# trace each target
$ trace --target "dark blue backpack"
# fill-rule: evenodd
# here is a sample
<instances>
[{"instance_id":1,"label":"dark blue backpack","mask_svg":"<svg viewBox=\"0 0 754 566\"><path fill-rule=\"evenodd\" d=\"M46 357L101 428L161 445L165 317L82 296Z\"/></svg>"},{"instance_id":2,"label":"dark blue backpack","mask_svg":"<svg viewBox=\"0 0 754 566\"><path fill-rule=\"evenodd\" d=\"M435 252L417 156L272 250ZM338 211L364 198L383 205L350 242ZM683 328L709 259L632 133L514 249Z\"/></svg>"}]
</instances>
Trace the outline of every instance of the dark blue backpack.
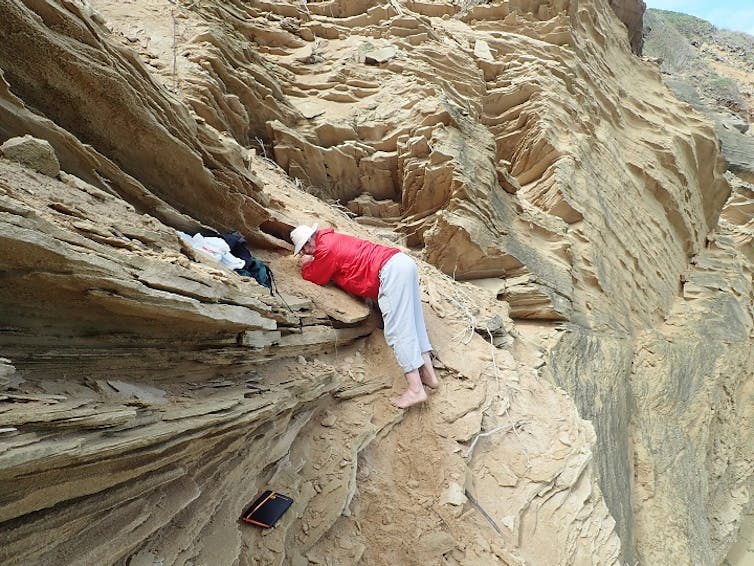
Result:
<instances>
[{"instance_id":1,"label":"dark blue backpack","mask_svg":"<svg viewBox=\"0 0 754 566\"><path fill-rule=\"evenodd\" d=\"M246 265L241 271L245 271L248 273L241 273L242 275L251 276L259 283L272 291L272 273L268 266L258 259L252 257L250 260L246 260Z\"/></svg>"},{"instance_id":2,"label":"dark blue backpack","mask_svg":"<svg viewBox=\"0 0 754 566\"><path fill-rule=\"evenodd\" d=\"M273 277L272 272L268 266L260 260L254 257L248 249L245 238L237 231L222 234L222 237L228 244L233 255L245 261L245 267L235 270L239 275L252 277L259 283L270 290L272 295Z\"/></svg>"}]
</instances>

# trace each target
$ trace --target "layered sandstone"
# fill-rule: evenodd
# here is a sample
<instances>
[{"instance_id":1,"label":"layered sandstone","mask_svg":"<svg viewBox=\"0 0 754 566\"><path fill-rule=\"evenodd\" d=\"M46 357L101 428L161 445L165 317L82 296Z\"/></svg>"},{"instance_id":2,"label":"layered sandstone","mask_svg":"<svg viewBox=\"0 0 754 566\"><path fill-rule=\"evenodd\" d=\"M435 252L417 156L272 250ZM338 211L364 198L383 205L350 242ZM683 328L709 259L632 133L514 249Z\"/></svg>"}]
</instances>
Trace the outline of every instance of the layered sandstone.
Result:
<instances>
[{"instance_id":1,"label":"layered sandstone","mask_svg":"<svg viewBox=\"0 0 754 566\"><path fill-rule=\"evenodd\" d=\"M638 5L597 0L519 0L492 4L340 0L321 2L64 2L41 0L0 5L0 24L10 41L2 52L1 140L29 133L52 144L63 170L56 179L0 159L2 417L0 554L5 562L113 563L576 564L660 563L713 564L722 560L751 501L751 292L749 186L736 181L732 197L712 125L669 93L654 66L630 53ZM402 377L367 306L330 287L318 288L300 280L286 240L289 227L306 221L397 244L419 259L426 315L442 386L425 405L403 413L389 407L388 389L400 390ZM241 230L276 274L282 298L183 246L175 231ZM291 494L296 502L277 528L263 533L236 523L242 507L266 486Z\"/></svg>"}]
</instances>

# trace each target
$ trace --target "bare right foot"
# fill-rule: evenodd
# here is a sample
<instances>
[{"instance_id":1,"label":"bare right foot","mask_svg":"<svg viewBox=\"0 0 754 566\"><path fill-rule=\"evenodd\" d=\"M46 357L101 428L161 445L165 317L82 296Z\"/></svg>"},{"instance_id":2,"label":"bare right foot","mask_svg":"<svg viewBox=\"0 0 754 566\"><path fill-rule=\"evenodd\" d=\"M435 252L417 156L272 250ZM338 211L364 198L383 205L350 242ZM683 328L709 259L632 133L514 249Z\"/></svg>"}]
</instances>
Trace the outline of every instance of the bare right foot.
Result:
<instances>
[{"instance_id":1,"label":"bare right foot","mask_svg":"<svg viewBox=\"0 0 754 566\"><path fill-rule=\"evenodd\" d=\"M426 366L422 366L419 371L421 380L422 383L433 389L439 387L440 383L433 371L428 373L425 369Z\"/></svg>"},{"instance_id":2,"label":"bare right foot","mask_svg":"<svg viewBox=\"0 0 754 566\"><path fill-rule=\"evenodd\" d=\"M403 394L398 397L391 399L391 403L398 408L405 409L416 404L423 402L427 399L427 393L422 386L418 391L412 391L411 389L407 389Z\"/></svg>"},{"instance_id":3,"label":"bare right foot","mask_svg":"<svg viewBox=\"0 0 754 566\"><path fill-rule=\"evenodd\" d=\"M418 369L420 377L422 383L433 389L439 387L440 383L435 373L429 353L426 352L421 355L424 362L424 364Z\"/></svg>"}]
</instances>

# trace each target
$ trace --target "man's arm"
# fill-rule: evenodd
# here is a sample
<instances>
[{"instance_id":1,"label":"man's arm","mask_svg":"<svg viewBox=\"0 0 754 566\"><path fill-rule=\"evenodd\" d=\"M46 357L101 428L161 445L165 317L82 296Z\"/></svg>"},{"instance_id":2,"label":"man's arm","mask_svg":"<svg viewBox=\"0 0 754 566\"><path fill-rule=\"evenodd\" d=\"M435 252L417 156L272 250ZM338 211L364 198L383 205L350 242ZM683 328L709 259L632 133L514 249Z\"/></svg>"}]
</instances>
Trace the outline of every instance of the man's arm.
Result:
<instances>
[{"instance_id":1,"label":"man's arm","mask_svg":"<svg viewBox=\"0 0 754 566\"><path fill-rule=\"evenodd\" d=\"M310 260L305 259L301 267L301 273L303 278L316 284L322 286L329 282L336 270L335 264L329 254L325 253Z\"/></svg>"}]
</instances>

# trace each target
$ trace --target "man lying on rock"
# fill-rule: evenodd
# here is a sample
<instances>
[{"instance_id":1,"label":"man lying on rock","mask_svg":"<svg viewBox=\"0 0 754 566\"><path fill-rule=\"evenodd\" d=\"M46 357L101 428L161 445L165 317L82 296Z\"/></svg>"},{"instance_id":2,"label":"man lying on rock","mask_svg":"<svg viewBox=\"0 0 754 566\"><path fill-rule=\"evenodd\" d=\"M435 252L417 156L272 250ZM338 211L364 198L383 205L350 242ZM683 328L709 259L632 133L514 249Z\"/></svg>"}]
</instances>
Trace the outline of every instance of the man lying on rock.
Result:
<instances>
[{"instance_id":1,"label":"man lying on rock","mask_svg":"<svg viewBox=\"0 0 754 566\"><path fill-rule=\"evenodd\" d=\"M361 297L377 300L384 322L384 335L405 375L408 387L404 393L390 401L397 407L406 408L426 400L427 396L423 384L435 389L439 384L429 354L431 347L426 330L422 309L416 263L409 257L397 249L336 232L330 228L318 229L316 224L312 226L300 225L289 233L294 246L294 255L304 252L301 270L303 278L319 285L324 285L331 281L344 290Z\"/></svg>"}]
</instances>

